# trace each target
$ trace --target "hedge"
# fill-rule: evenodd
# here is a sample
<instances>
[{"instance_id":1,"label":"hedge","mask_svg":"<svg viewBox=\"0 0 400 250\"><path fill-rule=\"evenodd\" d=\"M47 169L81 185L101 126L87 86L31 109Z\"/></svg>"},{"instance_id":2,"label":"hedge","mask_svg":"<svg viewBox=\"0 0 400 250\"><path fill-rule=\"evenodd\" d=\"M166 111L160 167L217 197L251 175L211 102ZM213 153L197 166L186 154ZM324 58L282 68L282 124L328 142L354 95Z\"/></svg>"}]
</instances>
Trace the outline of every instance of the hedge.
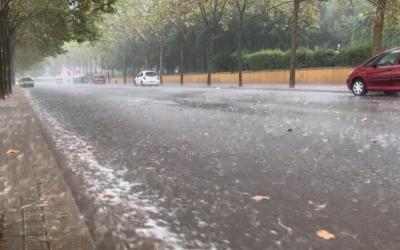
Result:
<instances>
[{"instance_id":1,"label":"hedge","mask_svg":"<svg viewBox=\"0 0 400 250\"><path fill-rule=\"evenodd\" d=\"M372 49L370 44L353 44L341 49L339 53L324 46L316 50L312 50L301 47L297 49L296 66L298 68L310 68L351 66L355 66L359 65L371 57L371 53ZM269 70L288 69L290 65L290 51L283 51L276 49L272 50L264 50L253 53L244 53L243 58L243 70ZM237 51L231 55L232 59L237 60Z\"/></svg>"}]
</instances>

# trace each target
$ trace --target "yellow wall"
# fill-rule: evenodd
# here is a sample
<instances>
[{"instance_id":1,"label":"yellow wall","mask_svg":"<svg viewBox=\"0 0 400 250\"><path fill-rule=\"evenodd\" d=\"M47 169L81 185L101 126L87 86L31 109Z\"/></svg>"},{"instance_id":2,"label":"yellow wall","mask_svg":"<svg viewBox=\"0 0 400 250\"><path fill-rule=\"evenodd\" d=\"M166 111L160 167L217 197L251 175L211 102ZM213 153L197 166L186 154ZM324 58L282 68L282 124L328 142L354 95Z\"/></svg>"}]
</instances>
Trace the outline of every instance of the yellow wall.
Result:
<instances>
[{"instance_id":1,"label":"yellow wall","mask_svg":"<svg viewBox=\"0 0 400 250\"><path fill-rule=\"evenodd\" d=\"M334 84L339 85L346 84L346 79L353 68L317 68L313 69L301 69L296 71L296 83L301 84ZM289 70L277 70L275 71L265 71L243 72L243 84L287 84L289 81ZM216 73L212 74L212 83L221 83L234 84L238 82L238 76L237 71L233 73ZM184 76L184 84L206 83L207 79L207 74L188 74ZM180 74L174 75L164 75L163 80L164 84L173 83L180 83ZM123 82L123 78L115 78L110 81L114 84L116 79L119 84ZM132 77L128 77L126 82L131 83L133 82Z\"/></svg>"}]
</instances>

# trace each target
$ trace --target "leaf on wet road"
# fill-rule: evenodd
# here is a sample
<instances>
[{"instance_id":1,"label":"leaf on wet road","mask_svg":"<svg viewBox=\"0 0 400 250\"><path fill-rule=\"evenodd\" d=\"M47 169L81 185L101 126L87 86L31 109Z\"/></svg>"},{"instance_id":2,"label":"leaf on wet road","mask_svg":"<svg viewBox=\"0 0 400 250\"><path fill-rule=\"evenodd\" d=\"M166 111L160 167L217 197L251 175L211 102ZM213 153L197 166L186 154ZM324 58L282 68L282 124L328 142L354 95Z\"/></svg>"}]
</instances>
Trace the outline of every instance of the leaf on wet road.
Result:
<instances>
[{"instance_id":1,"label":"leaf on wet road","mask_svg":"<svg viewBox=\"0 0 400 250\"><path fill-rule=\"evenodd\" d=\"M335 114L340 114L340 112L335 110L335 111L332 112Z\"/></svg>"},{"instance_id":2,"label":"leaf on wet road","mask_svg":"<svg viewBox=\"0 0 400 250\"><path fill-rule=\"evenodd\" d=\"M292 130L292 128L288 128L287 130L286 128L286 132L291 132Z\"/></svg>"},{"instance_id":3,"label":"leaf on wet road","mask_svg":"<svg viewBox=\"0 0 400 250\"><path fill-rule=\"evenodd\" d=\"M361 120L364 122L368 121L367 120L367 117L366 117Z\"/></svg>"},{"instance_id":4,"label":"leaf on wet road","mask_svg":"<svg viewBox=\"0 0 400 250\"><path fill-rule=\"evenodd\" d=\"M146 167L143 169L147 172L151 172L155 171L155 168L153 167Z\"/></svg>"},{"instance_id":5,"label":"leaf on wet road","mask_svg":"<svg viewBox=\"0 0 400 250\"><path fill-rule=\"evenodd\" d=\"M372 143L376 143L378 141L374 138L369 141Z\"/></svg>"},{"instance_id":6,"label":"leaf on wet road","mask_svg":"<svg viewBox=\"0 0 400 250\"><path fill-rule=\"evenodd\" d=\"M47 236L43 236L39 237L39 240L43 242L49 242L51 239L51 237Z\"/></svg>"},{"instance_id":7,"label":"leaf on wet road","mask_svg":"<svg viewBox=\"0 0 400 250\"><path fill-rule=\"evenodd\" d=\"M256 201L268 200L271 198L268 196L262 196L258 195L250 198L252 198L252 199Z\"/></svg>"},{"instance_id":8,"label":"leaf on wet road","mask_svg":"<svg viewBox=\"0 0 400 250\"><path fill-rule=\"evenodd\" d=\"M7 154L17 154L21 152L18 150L11 149L7 151Z\"/></svg>"},{"instance_id":9,"label":"leaf on wet road","mask_svg":"<svg viewBox=\"0 0 400 250\"><path fill-rule=\"evenodd\" d=\"M102 198L109 198L113 197L113 195L107 192L101 192L103 193L99 193L98 196Z\"/></svg>"},{"instance_id":10,"label":"leaf on wet road","mask_svg":"<svg viewBox=\"0 0 400 250\"><path fill-rule=\"evenodd\" d=\"M316 232L316 234L317 236L326 240L334 239L335 237L336 236L332 234L325 230L320 230Z\"/></svg>"}]
</instances>

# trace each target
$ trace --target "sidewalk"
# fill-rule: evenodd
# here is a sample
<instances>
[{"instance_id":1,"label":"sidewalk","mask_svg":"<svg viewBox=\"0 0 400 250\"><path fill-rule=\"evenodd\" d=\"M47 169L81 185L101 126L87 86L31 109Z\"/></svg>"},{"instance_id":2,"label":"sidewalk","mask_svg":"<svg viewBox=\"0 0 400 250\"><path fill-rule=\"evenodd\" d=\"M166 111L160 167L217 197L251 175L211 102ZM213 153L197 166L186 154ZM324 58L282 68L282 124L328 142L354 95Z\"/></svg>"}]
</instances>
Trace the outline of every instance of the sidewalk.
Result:
<instances>
[{"instance_id":1,"label":"sidewalk","mask_svg":"<svg viewBox=\"0 0 400 250\"><path fill-rule=\"evenodd\" d=\"M88 230L81 218L80 213L69 190L66 185L55 161L45 142L22 89L15 88L13 96L5 101L0 101L0 219L3 215L5 228L0 241L0 250L48 250L63 249L86 250L95 249ZM16 153L7 153L10 149L20 151Z\"/></svg>"}]
</instances>

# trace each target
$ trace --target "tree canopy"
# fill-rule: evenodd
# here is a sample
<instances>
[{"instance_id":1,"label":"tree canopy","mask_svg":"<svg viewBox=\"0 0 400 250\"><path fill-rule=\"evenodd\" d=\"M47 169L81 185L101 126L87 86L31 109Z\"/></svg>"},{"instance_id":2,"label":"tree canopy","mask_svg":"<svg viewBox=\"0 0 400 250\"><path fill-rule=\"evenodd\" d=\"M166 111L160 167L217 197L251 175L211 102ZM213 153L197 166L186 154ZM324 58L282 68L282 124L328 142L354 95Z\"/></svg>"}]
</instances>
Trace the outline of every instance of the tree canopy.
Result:
<instances>
[{"instance_id":1,"label":"tree canopy","mask_svg":"<svg viewBox=\"0 0 400 250\"><path fill-rule=\"evenodd\" d=\"M398 20L398 0L269 0L258 1L248 0L113 0L106 1L100 0L55 0L45 4L40 0L11 0L10 13L10 22L15 30L17 44L15 62L17 70L26 70L36 63L47 57L51 57L68 52L68 56L62 59L65 66L82 68L81 72L89 75L95 72L106 70L114 76L120 74L128 82L127 77L134 77L141 69L153 69L166 74L181 73L181 84L185 73L200 72L233 71L248 69L246 58L248 54L269 49L278 49L284 52L291 50L293 54L299 47L314 50L321 47L338 50L354 43L371 43L380 39L376 29L383 23L383 45L374 42L375 50L380 50L388 46L398 45L397 32L400 27ZM382 6L382 1L386 2L384 22L378 23ZM297 24L295 25L296 2L298 2ZM211 84L210 76L207 84ZM71 41L75 43L64 44Z\"/></svg>"}]
</instances>

